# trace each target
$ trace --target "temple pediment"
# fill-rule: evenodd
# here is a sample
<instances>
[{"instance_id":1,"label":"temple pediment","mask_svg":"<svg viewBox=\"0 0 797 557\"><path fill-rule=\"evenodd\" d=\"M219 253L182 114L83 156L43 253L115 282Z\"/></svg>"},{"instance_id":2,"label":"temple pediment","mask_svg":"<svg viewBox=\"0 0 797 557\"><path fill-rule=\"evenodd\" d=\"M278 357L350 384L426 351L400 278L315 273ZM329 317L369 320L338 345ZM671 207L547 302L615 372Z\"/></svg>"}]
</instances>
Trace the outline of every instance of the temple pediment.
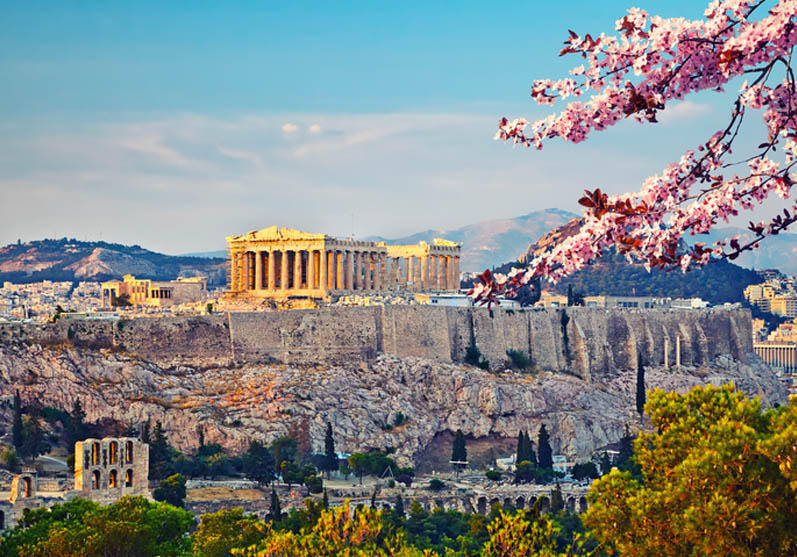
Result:
<instances>
[{"instance_id":1,"label":"temple pediment","mask_svg":"<svg viewBox=\"0 0 797 557\"><path fill-rule=\"evenodd\" d=\"M324 234L313 234L294 229L274 226L255 231L251 231L244 235L231 236L227 238L227 242L234 241L281 241L304 240L323 240L328 237Z\"/></svg>"}]
</instances>

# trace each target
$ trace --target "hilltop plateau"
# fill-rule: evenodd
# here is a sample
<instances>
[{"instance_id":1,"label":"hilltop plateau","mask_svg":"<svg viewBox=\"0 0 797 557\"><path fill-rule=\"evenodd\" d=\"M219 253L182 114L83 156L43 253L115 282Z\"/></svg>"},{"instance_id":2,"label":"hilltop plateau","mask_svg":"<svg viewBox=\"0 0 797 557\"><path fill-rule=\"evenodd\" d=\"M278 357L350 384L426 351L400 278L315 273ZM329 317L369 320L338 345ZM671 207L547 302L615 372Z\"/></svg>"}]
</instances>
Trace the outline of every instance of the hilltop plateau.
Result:
<instances>
[{"instance_id":1,"label":"hilltop plateau","mask_svg":"<svg viewBox=\"0 0 797 557\"><path fill-rule=\"evenodd\" d=\"M159 280L170 280L180 276L195 276L199 274L207 276L211 285L221 285L225 283L225 259L165 255L136 246L128 246L103 242L87 242L63 238L11 244L0 248L0 282L5 281L24 283L46 280L63 281L98 281L116 279L126 274L132 274L139 278Z\"/></svg>"}]
</instances>

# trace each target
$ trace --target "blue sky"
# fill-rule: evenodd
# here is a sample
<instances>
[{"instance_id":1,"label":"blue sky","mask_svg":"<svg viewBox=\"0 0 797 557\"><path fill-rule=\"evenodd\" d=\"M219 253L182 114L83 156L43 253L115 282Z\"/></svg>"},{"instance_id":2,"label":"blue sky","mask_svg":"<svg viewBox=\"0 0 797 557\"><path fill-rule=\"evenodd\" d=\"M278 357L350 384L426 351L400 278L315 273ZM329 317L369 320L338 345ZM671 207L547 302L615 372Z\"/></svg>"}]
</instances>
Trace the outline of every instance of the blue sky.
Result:
<instances>
[{"instance_id":1,"label":"blue sky","mask_svg":"<svg viewBox=\"0 0 797 557\"><path fill-rule=\"evenodd\" d=\"M224 2L47 3L22 1L4 5L0 24L0 193L0 242L64 236L134 243L169 253L220 249L224 236L275 224L334 234L398 236L429 228L454 228L480 220L511 217L552 206L574 210L581 189L598 186L613 192L631 188L723 125L728 109L710 96L702 96L670 110L662 125L643 127L629 121L580 145L551 144L540 152L526 152L491 141L497 120L503 115L536 118L546 113L527 98L533 78L561 76L580 59L556 57L568 30L607 34L630 5L624 2L398 2L394 3ZM700 2L636 3L664 16L699 17L705 6Z\"/></svg>"}]
</instances>

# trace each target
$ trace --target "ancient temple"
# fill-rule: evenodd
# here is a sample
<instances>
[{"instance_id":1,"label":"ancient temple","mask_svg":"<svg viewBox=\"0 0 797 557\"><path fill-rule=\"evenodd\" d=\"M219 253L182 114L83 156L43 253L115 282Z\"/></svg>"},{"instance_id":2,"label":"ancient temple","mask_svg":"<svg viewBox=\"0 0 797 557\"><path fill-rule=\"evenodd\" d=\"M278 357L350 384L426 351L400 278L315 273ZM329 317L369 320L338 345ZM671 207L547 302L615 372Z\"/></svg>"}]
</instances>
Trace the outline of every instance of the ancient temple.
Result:
<instances>
[{"instance_id":1,"label":"ancient temple","mask_svg":"<svg viewBox=\"0 0 797 557\"><path fill-rule=\"evenodd\" d=\"M356 292L401 291L456 291L459 287L459 268L460 244L436 238L431 245L421 241L418 245L388 245L383 242L375 242L340 239L321 234L313 234L275 226L265 229L227 238L230 256L229 288L233 292L244 292L258 296L278 298L297 297L323 298L335 294L347 294Z\"/></svg>"}]
</instances>

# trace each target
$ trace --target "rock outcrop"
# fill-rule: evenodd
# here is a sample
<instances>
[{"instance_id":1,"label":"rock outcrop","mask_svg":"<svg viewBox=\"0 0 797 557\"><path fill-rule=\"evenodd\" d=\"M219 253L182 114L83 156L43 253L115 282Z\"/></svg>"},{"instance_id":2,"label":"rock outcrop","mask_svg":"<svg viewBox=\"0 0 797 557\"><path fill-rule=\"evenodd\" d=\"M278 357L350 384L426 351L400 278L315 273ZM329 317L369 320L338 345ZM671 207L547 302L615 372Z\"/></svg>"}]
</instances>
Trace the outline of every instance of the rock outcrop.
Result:
<instances>
[{"instance_id":1,"label":"rock outcrop","mask_svg":"<svg viewBox=\"0 0 797 557\"><path fill-rule=\"evenodd\" d=\"M634 411L635 371L613 371L589 377L540 370L536 376L511 372L494 374L469 366L416 357L382 354L365 361L315 365L251 363L199 366L163 366L111 350L62 345L42 346L17 340L0 341L0 392L6 400L2 410L10 419L10 399L17 388L25 399L67 409L79 397L90 421L108 417L133 425L149 420L162 422L172 444L186 451L196 447L198 426L204 427L206 440L239 451L253 438L268 441L306 420L315 449L322 450L325 421L332 422L339 450L350 451L395 446L400 462L407 463L425 449L438 432L460 429L471 438L515 437L519 428L528 429L533 437L543 421L551 432L555 451L585 459L594 449L619 440L626 426L640 423ZM749 395L761 396L766 404L783 403L787 394L772 372L753 355L744 354L747 364L729 356L715 357L710 364L680 370L651 367L647 372L647 386L684 391L697 384L734 382ZM389 427L399 410L409 419L404 425Z\"/></svg>"}]
</instances>

